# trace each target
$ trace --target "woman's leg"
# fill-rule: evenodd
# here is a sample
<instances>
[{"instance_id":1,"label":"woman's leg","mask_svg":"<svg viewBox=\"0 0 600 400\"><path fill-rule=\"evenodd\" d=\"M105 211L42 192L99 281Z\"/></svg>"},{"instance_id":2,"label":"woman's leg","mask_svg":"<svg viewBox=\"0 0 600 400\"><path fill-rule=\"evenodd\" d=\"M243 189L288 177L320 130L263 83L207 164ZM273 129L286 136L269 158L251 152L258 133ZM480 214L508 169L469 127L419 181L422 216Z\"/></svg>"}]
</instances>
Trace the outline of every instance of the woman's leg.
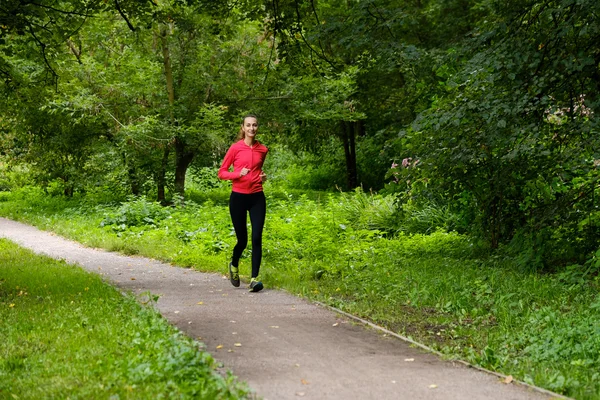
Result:
<instances>
[{"instance_id":1,"label":"woman's leg","mask_svg":"<svg viewBox=\"0 0 600 400\"><path fill-rule=\"evenodd\" d=\"M247 211L247 200L243 194L232 192L230 197L229 206L230 214L233 226L236 234L237 242L233 250L232 261L232 265L237 268L239 264L239 260L243 252L247 245L248 236L246 223L247 219L246 215Z\"/></svg>"},{"instance_id":2,"label":"woman's leg","mask_svg":"<svg viewBox=\"0 0 600 400\"><path fill-rule=\"evenodd\" d=\"M266 215L266 201L264 192L252 194L253 198L249 211L252 228L252 278L258 277L262 258L262 236Z\"/></svg>"}]
</instances>

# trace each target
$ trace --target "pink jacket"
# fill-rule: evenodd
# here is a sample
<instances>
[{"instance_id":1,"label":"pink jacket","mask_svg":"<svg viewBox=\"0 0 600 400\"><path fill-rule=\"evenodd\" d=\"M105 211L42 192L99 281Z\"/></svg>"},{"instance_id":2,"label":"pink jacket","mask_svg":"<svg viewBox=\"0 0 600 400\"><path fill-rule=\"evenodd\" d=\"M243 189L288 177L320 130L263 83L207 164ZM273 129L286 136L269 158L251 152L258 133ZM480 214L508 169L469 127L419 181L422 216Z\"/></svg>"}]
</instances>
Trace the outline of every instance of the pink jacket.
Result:
<instances>
[{"instance_id":1,"label":"pink jacket","mask_svg":"<svg viewBox=\"0 0 600 400\"><path fill-rule=\"evenodd\" d=\"M243 139L231 145L225 156L218 173L218 177L223 180L233 180L232 190L238 193L249 194L263 191L260 175L262 171L262 167L269 149L257 141L252 147L248 146ZM251 169L249 173L241 178L240 172L243 167ZM233 165L233 172L229 172L229 168Z\"/></svg>"}]
</instances>

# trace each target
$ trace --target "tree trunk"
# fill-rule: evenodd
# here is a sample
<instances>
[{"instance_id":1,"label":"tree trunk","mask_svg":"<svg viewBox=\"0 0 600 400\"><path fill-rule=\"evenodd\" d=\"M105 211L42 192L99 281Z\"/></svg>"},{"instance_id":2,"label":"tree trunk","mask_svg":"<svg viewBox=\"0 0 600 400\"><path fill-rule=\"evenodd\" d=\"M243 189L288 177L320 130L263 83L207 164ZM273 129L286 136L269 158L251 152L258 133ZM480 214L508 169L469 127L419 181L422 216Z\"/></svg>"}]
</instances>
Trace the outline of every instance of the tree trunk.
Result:
<instances>
[{"instance_id":1,"label":"tree trunk","mask_svg":"<svg viewBox=\"0 0 600 400\"><path fill-rule=\"evenodd\" d=\"M164 24L161 28L160 35L163 58L163 62L166 81L166 86L169 104L169 111L171 126L175 125L174 111L173 110L175 100L174 81L170 57L170 52L168 44L168 27ZM175 187L176 191L182 195L184 190L185 172L187 169L188 162L185 167L183 173L184 174L181 183L181 187L178 186L179 182L178 174L180 174L180 158L181 156L179 146L183 146L177 138L175 138L176 154L176 166ZM165 155L163 159L162 166L161 177L162 181L159 185L159 201L165 204L165 197L164 192L165 180L168 157L168 150L165 150ZM161 195L161 189L162 191L162 198Z\"/></svg>"},{"instance_id":2,"label":"tree trunk","mask_svg":"<svg viewBox=\"0 0 600 400\"><path fill-rule=\"evenodd\" d=\"M135 168L131 166L130 165L127 169L131 192L134 196L138 196L140 193L140 188L139 181Z\"/></svg>"},{"instance_id":3,"label":"tree trunk","mask_svg":"<svg viewBox=\"0 0 600 400\"><path fill-rule=\"evenodd\" d=\"M352 122L340 121L342 139L344 146L346 164L346 173L348 190L357 187L358 180L357 177L356 152L356 133L357 129L356 122Z\"/></svg>"},{"instance_id":4,"label":"tree trunk","mask_svg":"<svg viewBox=\"0 0 600 400\"><path fill-rule=\"evenodd\" d=\"M69 197L69 198L73 197L74 189L74 185L68 181L68 179L63 177L64 187L63 192L64 196Z\"/></svg>"},{"instance_id":5,"label":"tree trunk","mask_svg":"<svg viewBox=\"0 0 600 400\"><path fill-rule=\"evenodd\" d=\"M124 165L127 171L127 175L131 192L134 196L138 196L141 190L136 168L134 165L131 165L126 153L124 151L120 153Z\"/></svg>"},{"instance_id":6,"label":"tree trunk","mask_svg":"<svg viewBox=\"0 0 600 400\"><path fill-rule=\"evenodd\" d=\"M175 191L183 197L185 192L185 179L187 170L195 155L195 152L185 150L185 143L177 138L175 142L176 158L175 183Z\"/></svg>"},{"instance_id":7,"label":"tree trunk","mask_svg":"<svg viewBox=\"0 0 600 400\"><path fill-rule=\"evenodd\" d=\"M166 182L166 174L170 149L169 144L164 148L163 157L159 171L158 171L156 180L157 184L157 201L163 204L167 203L166 202L165 190Z\"/></svg>"},{"instance_id":8,"label":"tree trunk","mask_svg":"<svg viewBox=\"0 0 600 400\"><path fill-rule=\"evenodd\" d=\"M160 33L162 51L163 55L163 61L165 72L166 81L168 98L171 109L170 116L173 121L173 113L172 108L174 104L175 99L173 74L170 59L170 53L167 40L167 27L163 26L161 29L161 35Z\"/></svg>"}]
</instances>

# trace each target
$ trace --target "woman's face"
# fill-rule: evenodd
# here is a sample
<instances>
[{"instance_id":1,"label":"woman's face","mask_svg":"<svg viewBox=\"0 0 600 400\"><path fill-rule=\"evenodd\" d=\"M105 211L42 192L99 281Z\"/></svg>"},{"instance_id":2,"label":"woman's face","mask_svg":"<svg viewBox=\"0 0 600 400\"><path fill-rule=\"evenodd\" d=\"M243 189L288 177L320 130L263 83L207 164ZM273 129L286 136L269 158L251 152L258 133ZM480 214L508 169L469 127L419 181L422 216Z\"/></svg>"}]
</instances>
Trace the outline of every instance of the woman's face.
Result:
<instances>
[{"instance_id":1,"label":"woman's face","mask_svg":"<svg viewBox=\"0 0 600 400\"><path fill-rule=\"evenodd\" d=\"M252 117L246 117L243 123L242 128L246 137L254 138L257 132L258 128L258 123L256 118Z\"/></svg>"}]
</instances>

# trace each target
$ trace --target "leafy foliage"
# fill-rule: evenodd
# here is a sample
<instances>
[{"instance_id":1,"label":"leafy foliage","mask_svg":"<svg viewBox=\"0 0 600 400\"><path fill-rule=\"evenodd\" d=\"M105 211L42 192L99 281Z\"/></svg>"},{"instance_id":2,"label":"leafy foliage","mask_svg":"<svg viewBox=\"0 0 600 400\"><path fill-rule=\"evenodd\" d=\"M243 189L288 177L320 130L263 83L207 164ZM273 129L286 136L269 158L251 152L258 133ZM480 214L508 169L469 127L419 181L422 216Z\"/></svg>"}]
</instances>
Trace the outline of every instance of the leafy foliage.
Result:
<instances>
[{"instance_id":1,"label":"leafy foliage","mask_svg":"<svg viewBox=\"0 0 600 400\"><path fill-rule=\"evenodd\" d=\"M154 226L169 215L169 211L157 203L143 198L132 198L128 201L123 203L112 215L107 215L99 225L102 226L116 225L116 229L124 230L128 227L144 225Z\"/></svg>"}]
</instances>

